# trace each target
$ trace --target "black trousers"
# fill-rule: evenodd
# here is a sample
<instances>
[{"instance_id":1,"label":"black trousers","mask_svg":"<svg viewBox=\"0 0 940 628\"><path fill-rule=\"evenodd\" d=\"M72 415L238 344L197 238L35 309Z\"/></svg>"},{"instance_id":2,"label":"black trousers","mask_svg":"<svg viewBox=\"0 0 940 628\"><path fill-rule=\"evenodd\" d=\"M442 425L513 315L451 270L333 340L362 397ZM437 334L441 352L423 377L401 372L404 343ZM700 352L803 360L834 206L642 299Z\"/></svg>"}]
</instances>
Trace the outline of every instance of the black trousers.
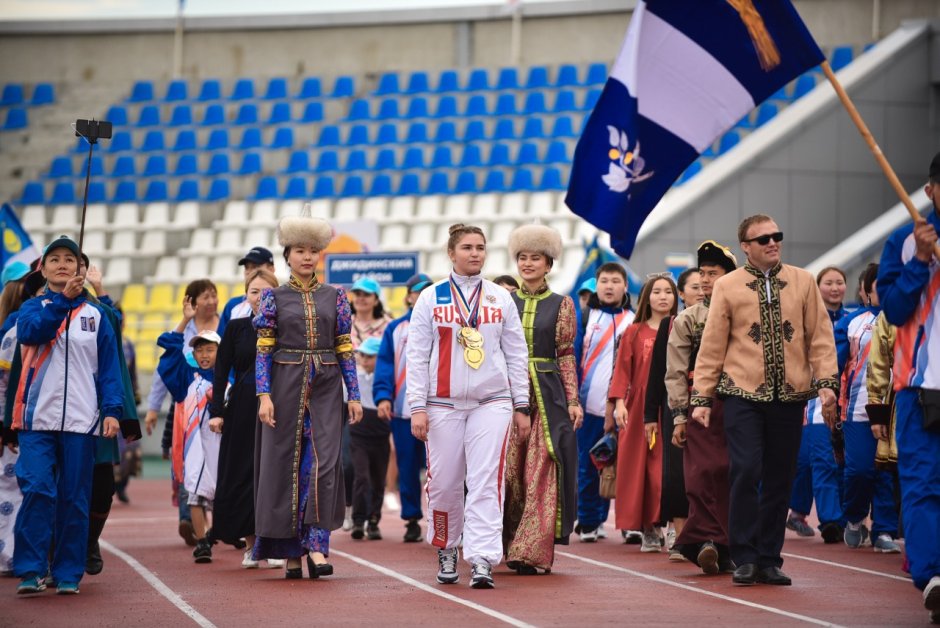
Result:
<instances>
[{"instance_id":1,"label":"black trousers","mask_svg":"<svg viewBox=\"0 0 940 628\"><path fill-rule=\"evenodd\" d=\"M782 566L783 561L780 555L784 540L786 519L801 438L805 402L753 402L731 396L724 402L724 425L730 461L730 496L729 537L732 560L739 566L751 563L761 567Z\"/></svg>"},{"instance_id":2,"label":"black trousers","mask_svg":"<svg viewBox=\"0 0 940 628\"><path fill-rule=\"evenodd\" d=\"M353 433L350 440L350 448L354 472L353 489L353 523L361 524L368 520L378 521L381 517L390 452L390 444L389 435L379 436L364 436Z\"/></svg>"}]
</instances>

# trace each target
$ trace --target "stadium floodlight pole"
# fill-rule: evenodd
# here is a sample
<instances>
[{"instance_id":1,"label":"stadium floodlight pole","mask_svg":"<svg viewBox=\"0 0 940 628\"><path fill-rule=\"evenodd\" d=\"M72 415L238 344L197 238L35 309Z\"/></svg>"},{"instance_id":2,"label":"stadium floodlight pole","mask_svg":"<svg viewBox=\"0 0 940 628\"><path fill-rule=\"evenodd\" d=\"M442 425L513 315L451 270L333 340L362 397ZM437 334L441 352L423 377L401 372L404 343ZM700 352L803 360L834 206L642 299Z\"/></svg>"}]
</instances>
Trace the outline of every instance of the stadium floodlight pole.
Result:
<instances>
[{"instance_id":1,"label":"stadium floodlight pole","mask_svg":"<svg viewBox=\"0 0 940 628\"><path fill-rule=\"evenodd\" d=\"M181 78L182 74L183 52L183 12L185 0L179 0L175 28L173 54L173 78Z\"/></svg>"},{"instance_id":2,"label":"stadium floodlight pole","mask_svg":"<svg viewBox=\"0 0 940 628\"><path fill-rule=\"evenodd\" d=\"M110 139L112 135L112 124L107 121L88 120L78 119L75 124L75 135L83 138L90 144L86 166L86 175L79 239L78 243L80 253L83 249L83 242L87 209L93 150L99 139Z\"/></svg>"},{"instance_id":3,"label":"stadium floodlight pole","mask_svg":"<svg viewBox=\"0 0 940 628\"><path fill-rule=\"evenodd\" d=\"M827 60L822 62L821 68L836 92L840 100L868 146L895 192L907 209L911 218L916 224L924 221L878 144L852 101L835 75ZM940 243L934 245L934 253L940 260Z\"/></svg>"},{"instance_id":4,"label":"stadium floodlight pole","mask_svg":"<svg viewBox=\"0 0 940 628\"><path fill-rule=\"evenodd\" d=\"M522 0L508 0L512 12L511 25L510 54L510 65L514 67L521 65L522 12Z\"/></svg>"}]
</instances>

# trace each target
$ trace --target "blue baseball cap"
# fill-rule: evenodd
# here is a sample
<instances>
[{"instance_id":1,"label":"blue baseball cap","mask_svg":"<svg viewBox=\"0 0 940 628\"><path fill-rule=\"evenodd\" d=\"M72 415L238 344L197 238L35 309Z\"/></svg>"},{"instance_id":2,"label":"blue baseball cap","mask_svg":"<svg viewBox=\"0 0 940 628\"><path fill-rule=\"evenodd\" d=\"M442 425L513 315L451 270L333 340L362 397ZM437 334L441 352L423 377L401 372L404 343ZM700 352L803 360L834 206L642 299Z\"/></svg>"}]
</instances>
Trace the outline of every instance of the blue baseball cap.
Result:
<instances>
[{"instance_id":1,"label":"blue baseball cap","mask_svg":"<svg viewBox=\"0 0 940 628\"><path fill-rule=\"evenodd\" d=\"M5 266L0 277L0 281L4 287L11 281L18 281L30 273L30 266L20 261L13 261Z\"/></svg>"},{"instance_id":2,"label":"blue baseball cap","mask_svg":"<svg viewBox=\"0 0 940 628\"><path fill-rule=\"evenodd\" d=\"M64 248L70 251L77 257L81 254L77 243L66 235L61 235L46 246L43 251L42 260L44 262L46 256L53 250L60 248Z\"/></svg>"},{"instance_id":3,"label":"blue baseball cap","mask_svg":"<svg viewBox=\"0 0 940 628\"><path fill-rule=\"evenodd\" d=\"M409 278L406 284L407 290L410 292L420 292L425 288L433 284L432 279L426 274L422 273L418 273Z\"/></svg>"},{"instance_id":4,"label":"blue baseball cap","mask_svg":"<svg viewBox=\"0 0 940 628\"><path fill-rule=\"evenodd\" d=\"M596 278L589 278L582 283L577 290L578 294L587 291L592 293L596 292L597 286L597 282Z\"/></svg>"},{"instance_id":5,"label":"blue baseball cap","mask_svg":"<svg viewBox=\"0 0 940 628\"><path fill-rule=\"evenodd\" d=\"M378 354L381 346L381 340L376 337L369 337L360 344L357 350L358 353L368 356L374 356Z\"/></svg>"},{"instance_id":6,"label":"blue baseball cap","mask_svg":"<svg viewBox=\"0 0 940 628\"><path fill-rule=\"evenodd\" d=\"M350 289L352 292L359 291L374 294L378 296L380 295L381 288L378 282L368 277L362 277L353 283Z\"/></svg>"}]
</instances>

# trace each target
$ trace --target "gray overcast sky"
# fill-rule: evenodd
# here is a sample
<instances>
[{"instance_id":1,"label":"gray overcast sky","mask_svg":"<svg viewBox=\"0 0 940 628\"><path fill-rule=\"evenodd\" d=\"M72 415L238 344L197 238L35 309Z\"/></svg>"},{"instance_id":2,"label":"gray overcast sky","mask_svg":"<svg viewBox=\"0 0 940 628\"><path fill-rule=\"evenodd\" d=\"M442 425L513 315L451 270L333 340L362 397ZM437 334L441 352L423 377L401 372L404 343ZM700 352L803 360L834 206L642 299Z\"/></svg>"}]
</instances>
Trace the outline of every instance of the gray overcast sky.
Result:
<instances>
[{"instance_id":1,"label":"gray overcast sky","mask_svg":"<svg viewBox=\"0 0 940 628\"><path fill-rule=\"evenodd\" d=\"M363 11L367 10L430 7L446 7L502 3L506 0L266 0L262 3L255 0L185 0L185 14L192 16L250 14ZM177 0L0 0L0 20L22 19L105 18L174 16L178 5ZM528 2L544 2L552 0L524 0Z\"/></svg>"}]
</instances>

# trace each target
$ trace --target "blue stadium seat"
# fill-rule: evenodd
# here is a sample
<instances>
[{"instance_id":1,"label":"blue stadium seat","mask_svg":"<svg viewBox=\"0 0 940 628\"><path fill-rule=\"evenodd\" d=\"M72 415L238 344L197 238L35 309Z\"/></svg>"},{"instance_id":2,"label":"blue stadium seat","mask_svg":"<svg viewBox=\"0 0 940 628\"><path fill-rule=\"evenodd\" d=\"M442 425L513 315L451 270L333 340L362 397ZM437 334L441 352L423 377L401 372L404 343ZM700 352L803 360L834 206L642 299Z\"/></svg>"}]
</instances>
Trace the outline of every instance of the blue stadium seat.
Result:
<instances>
[{"instance_id":1,"label":"blue stadium seat","mask_svg":"<svg viewBox=\"0 0 940 628\"><path fill-rule=\"evenodd\" d=\"M409 102L405 118L408 119L413 119L426 118L430 117L427 99L424 97L414 97Z\"/></svg>"},{"instance_id":2,"label":"blue stadium seat","mask_svg":"<svg viewBox=\"0 0 940 628\"><path fill-rule=\"evenodd\" d=\"M204 149L207 150L221 150L229 148L229 141L228 130L223 128L224 129L216 129L211 131Z\"/></svg>"},{"instance_id":3,"label":"blue stadium seat","mask_svg":"<svg viewBox=\"0 0 940 628\"><path fill-rule=\"evenodd\" d=\"M218 104L213 104L206 107L204 111L202 120L200 123L201 126L212 126L225 124L225 111L222 105Z\"/></svg>"},{"instance_id":4,"label":"blue stadium seat","mask_svg":"<svg viewBox=\"0 0 940 628\"><path fill-rule=\"evenodd\" d=\"M369 196L390 196L392 193L392 187L391 178L385 174L381 174L374 177L369 192Z\"/></svg>"},{"instance_id":5,"label":"blue stadium seat","mask_svg":"<svg viewBox=\"0 0 940 628\"><path fill-rule=\"evenodd\" d=\"M690 165L679 177L675 184L676 185L682 185L697 174L702 170L702 162L697 160Z\"/></svg>"},{"instance_id":6,"label":"blue stadium seat","mask_svg":"<svg viewBox=\"0 0 940 628\"><path fill-rule=\"evenodd\" d=\"M567 147L565 143L560 141L552 141L548 146L543 163L548 164L565 164L570 163L567 153Z\"/></svg>"},{"instance_id":7,"label":"blue stadium seat","mask_svg":"<svg viewBox=\"0 0 940 628\"><path fill-rule=\"evenodd\" d=\"M237 125L249 125L258 123L258 113L257 106L253 103L244 103L239 108L234 124Z\"/></svg>"},{"instance_id":8,"label":"blue stadium seat","mask_svg":"<svg viewBox=\"0 0 940 628\"><path fill-rule=\"evenodd\" d=\"M344 172L353 172L368 169L365 150L352 150L348 153L344 168Z\"/></svg>"},{"instance_id":9,"label":"blue stadium seat","mask_svg":"<svg viewBox=\"0 0 940 628\"><path fill-rule=\"evenodd\" d=\"M483 120L472 120L467 125L464 131L462 141L467 142L476 141L485 139L485 130Z\"/></svg>"},{"instance_id":10,"label":"blue stadium seat","mask_svg":"<svg viewBox=\"0 0 940 628\"><path fill-rule=\"evenodd\" d=\"M135 181L122 181L117 184L114 194L111 199L112 203L138 202L139 200Z\"/></svg>"},{"instance_id":11,"label":"blue stadium seat","mask_svg":"<svg viewBox=\"0 0 940 628\"><path fill-rule=\"evenodd\" d=\"M349 113L346 118L346 120L355 121L368 120L372 118L370 108L370 101L366 99L357 99L351 102Z\"/></svg>"},{"instance_id":12,"label":"blue stadium seat","mask_svg":"<svg viewBox=\"0 0 940 628\"><path fill-rule=\"evenodd\" d=\"M380 76L377 88L373 93L377 96L392 95L396 95L400 93L399 82L399 78L397 73L385 73Z\"/></svg>"},{"instance_id":13,"label":"blue stadium seat","mask_svg":"<svg viewBox=\"0 0 940 628\"><path fill-rule=\"evenodd\" d=\"M193 124L192 109L190 105L185 103L174 106L168 126L172 127L189 126Z\"/></svg>"},{"instance_id":14,"label":"blue stadium seat","mask_svg":"<svg viewBox=\"0 0 940 628\"><path fill-rule=\"evenodd\" d=\"M530 165L539 163L540 161L538 157L538 148L536 144L527 141L520 146L516 159L516 165Z\"/></svg>"},{"instance_id":15,"label":"blue stadium seat","mask_svg":"<svg viewBox=\"0 0 940 628\"><path fill-rule=\"evenodd\" d=\"M464 116L469 117L477 117L489 115L489 112L485 96L477 94L472 96L468 99L464 113Z\"/></svg>"},{"instance_id":16,"label":"blue stadium seat","mask_svg":"<svg viewBox=\"0 0 940 628\"><path fill-rule=\"evenodd\" d=\"M30 103L33 106L37 106L55 103L55 91L54 86L50 83L41 82L35 85Z\"/></svg>"},{"instance_id":17,"label":"blue stadium seat","mask_svg":"<svg viewBox=\"0 0 940 628\"><path fill-rule=\"evenodd\" d=\"M378 145L391 144L398 144L398 135L397 126L394 124L387 123L380 126L378 130L375 143Z\"/></svg>"},{"instance_id":18,"label":"blue stadium seat","mask_svg":"<svg viewBox=\"0 0 940 628\"><path fill-rule=\"evenodd\" d=\"M429 85L429 77L427 72L418 71L416 72L412 72L409 78L408 86L405 92L407 94L418 94L430 92Z\"/></svg>"},{"instance_id":19,"label":"blue stadium seat","mask_svg":"<svg viewBox=\"0 0 940 628\"><path fill-rule=\"evenodd\" d=\"M439 100L434 115L435 118L442 118L455 117L458 115L456 98L453 96L442 96Z\"/></svg>"},{"instance_id":20,"label":"blue stadium seat","mask_svg":"<svg viewBox=\"0 0 940 628\"><path fill-rule=\"evenodd\" d=\"M287 79L282 77L277 77L269 79L265 93L263 97L265 100L288 99L288 86Z\"/></svg>"},{"instance_id":21,"label":"blue stadium seat","mask_svg":"<svg viewBox=\"0 0 940 628\"><path fill-rule=\"evenodd\" d=\"M51 164L49 172L47 176L51 178L61 178L74 176L72 158L65 156L59 156L54 158Z\"/></svg>"},{"instance_id":22,"label":"blue stadium seat","mask_svg":"<svg viewBox=\"0 0 940 628\"><path fill-rule=\"evenodd\" d=\"M510 190L518 192L526 192L535 190L534 178L531 170L527 168L518 168L513 172L513 176L510 185Z\"/></svg>"},{"instance_id":23,"label":"blue stadium seat","mask_svg":"<svg viewBox=\"0 0 940 628\"><path fill-rule=\"evenodd\" d=\"M198 165L196 155L192 154L186 154L180 156L176 163L176 167L173 174L178 177L183 176L193 175L197 173Z\"/></svg>"},{"instance_id":24,"label":"blue stadium seat","mask_svg":"<svg viewBox=\"0 0 940 628\"><path fill-rule=\"evenodd\" d=\"M276 129L273 139L268 148L273 149L292 148L294 144L294 132L292 127L281 127Z\"/></svg>"},{"instance_id":25,"label":"blue stadium seat","mask_svg":"<svg viewBox=\"0 0 940 628\"><path fill-rule=\"evenodd\" d=\"M309 102L305 107L304 112L299 121L303 123L308 123L321 122L323 119L323 107L321 102Z\"/></svg>"},{"instance_id":26,"label":"blue stadium seat","mask_svg":"<svg viewBox=\"0 0 940 628\"><path fill-rule=\"evenodd\" d=\"M105 119L111 122L114 127L128 126L128 120L127 109L122 105L111 105L106 114Z\"/></svg>"},{"instance_id":27,"label":"blue stadium seat","mask_svg":"<svg viewBox=\"0 0 940 628\"><path fill-rule=\"evenodd\" d=\"M570 87L579 85L578 72L577 66L569 64L560 65L555 83L555 87Z\"/></svg>"},{"instance_id":28,"label":"blue stadium seat","mask_svg":"<svg viewBox=\"0 0 940 628\"><path fill-rule=\"evenodd\" d=\"M496 90L515 90L519 89L517 68L511 67L500 69L497 80Z\"/></svg>"},{"instance_id":29,"label":"blue stadium seat","mask_svg":"<svg viewBox=\"0 0 940 628\"><path fill-rule=\"evenodd\" d=\"M527 94L525 101L523 112L525 114L538 114L545 113L547 109L545 101L545 94L540 91L532 91Z\"/></svg>"},{"instance_id":30,"label":"blue stadium seat","mask_svg":"<svg viewBox=\"0 0 940 628\"><path fill-rule=\"evenodd\" d=\"M585 86L602 85L607 81L608 76L606 64L601 63L590 64L588 68L587 75L585 82Z\"/></svg>"},{"instance_id":31,"label":"blue stadium seat","mask_svg":"<svg viewBox=\"0 0 940 628\"><path fill-rule=\"evenodd\" d=\"M104 168L103 161L102 157L96 155L92 157L91 168L91 177L104 176ZM81 171L84 172L86 165L83 163Z\"/></svg>"},{"instance_id":32,"label":"blue stadium seat","mask_svg":"<svg viewBox=\"0 0 940 628\"><path fill-rule=\"evenodd\" d=\"M319 155L316 170L314 170L318 173L339 171L338 153L333 150L322 150Z\"/></svg>"},{"instance_id":33,"label":"blue stadium seat","mask_svg":"<svg viewBox=\"0 0 940 628\"><path fill-rule=\"evenodd\" d=\"M262 164L261 155L256 152L246 152L243 156L241 164L237 174L242 175L251 175L261 173L263 169Z\"/></svg>"},{"instance_id":34,"label":"blue stadium seat","mask_svg":"<svg viewBox=\"0 0 940 628\"><path fill-rule=\"evenodd\" d=\"M108 145L108 152L112 153L128 151L132 150L131 136L129 132L125 131L115 131L111 140ZM84 151L87 151L87 144L84 140L80 140L80 143L84 145Z\"/></svg>"},{"instance_id":35,"label":"blue stadium seat","mask_svg":"<svg viewBox=\"0 0 940 628\"><path fill-rule=\"evenodd\" d=\"M205 175L213 175L226 174L230 172L230 166L229 155L223 152L212 154L207 170L206 168Z\"/></svg>"},{"instance_id":36,"label":"blue stadium seat","mask_svg":"<svg viewBox=\"0 0 940 628\"><path fill-rule=\"evenodd\" d=\"M25 99L23 85L16 83L9 83L4 86L2 97L0 100L0 105L4 106L15 105L23 103Z\"/></svg>"},{"instance_id":37,"label":"blue stadium seat","mask_svg":"<svg viewBox=\"0 0 940 628\"><path fill-rule=\"evenodd\" d=\"M459 166L462 168L469 168L482 167L482 163L481 150L479 144L468 144L464 146Z\"/></svg>"},{"instance_id":38,"label":"blue stadium seat","mask_svg":"<svg viewBox=\"0 0 940 628\"><path fill-rule=\"evenodd\" d=\"M475 173L470 171L461 171L458 176L456 184L453 190L455 194L474 194L478 192L477 182Z\"/></svg>"},{"instance_id":39,"label":"blue stadium seat","mask_svg":"<svg viewBox=\"0 0 940 628\"><path fill-rule=\"evenodd\" d=\"M560 170L554 167L546 167L543 171L538 189L541 191L550 191L563 190L564 186L562 182Z\"/></svg>"},{"instance_id":40,"label":"blue stadium seat","mask_svg":"<svg viewBox=\"0 0 940 628\"><path fill-rule=\"evenodd\" d=\"M770 96L768 100L779 100L788 102L792 100L791 96L789 94L788 85L784 85L773 94Z\"/></svg>"},{"instance_id":41,"label":"blue stadium seat","mask_svg":"<svg viewBox=\"0 0 940 628\"><path fill-rule=\"evenodd\" d=\"M427 143L429 140L426 123L421 122L416 122L409 125L408 132L406 138L406 143Z\"/></svg>"},{"instance_id":42,"label":"blue stadium seat","mask_svg":"<svg viewBox=\"0 0 940 628\"><path fill-rule=\"evenodd\" d=\"M154 100L154 95L153 82L148 80L139 80L133 85L131 94L126 101L133 102L148 102Z\"/></svg>"},{"instance_id":43,"label":"blue stadium seat","mask_svg":"<svg viewBox=\"0 0 940 628\"><path fill-rule=\"evenodd\" d=\"M513 119L509 118L498 119L494 128L492 139L497 140L511 140L516 138L514 123Z\"/></svg>"},{"instance_id":44,"label":"blue stadium seat","mask_svg":"<svg viewBox=\"0 0 940 628\"><path fill-rule=\"evenodd\" d=\"M815 72L807 72L797 78L794 88L793 95L793 99L795 100L807 94L815 88L817 76Z\"/></svg>"},{"instance_id":45,"label":"blue stadium seat","mask_svg":"<svg viewBox=\"0 0 940 628\"><path fill-rule=\"evenodd\" d=\"M425 167L424 154L421 148L413 147L406 150L403 159L401 168L407 170L414 169L422 169Z\"/></svg>"},{"instance_id":46,"label":"blue stadium seat","mask_svg":"<svg viewBox=\"0 0 940 628\"><path fill-rule=\"evenodd\" d=\"M340 76L335 80L333 91L331 95L333 98L348 97L352 97L355 91L353 77L349 76Z\"/></svg>"},{"instance_id":47,"label":"blue stadium seat","mask_svg":"<svg viewBox=\"0 0 940 628\"><path fill-rule=\"evenodd\" d=\"M579 110L576 104L575 93L571 90L567 90L563 89L558 91L552 108L552 112L559 113L574 111Z\"/></svg>"},{"instance_id":48,"label":"blue stadium seat","mask_svg":"<svg viewBox=\"0 0 940 628\"><path fill-rule=\"evenodd\" d=\"M297 95L297 99L305 99L320 98L322 94L321 83L320 79L317 77L308 77L305 78Z\"/></svg>"},{"instance_id":49,"label":"blue stadium seat","mask_svg":"<svg viewBox=\"0 0 940 628\"><path fill-rule=\"evenodd\" d=\"M762 126L776 116L778 112L778 108L777 105L771 102L764 102L759 109L755 122L755 126L758 127Z\"/></svg>"},{"instance_id":50,"label":"blue stadium seat","mask_svg":"<svg viewBox=\"0 0 940 628\"><path fill-rule=\"evenodd\" d=\"M255 200L265 200L278 199L279 197L277 178L270 176L260 178L256 192L253 198Z\"/></svg>"},{"instance_id":51,"label":"blue stadium seat","mask_svg":"<svg viewBox=\"0 0 940 628\"><path fill-rule=\"evenodd\" d=\"M254 83L253 79L247 78L241 78L236 81L230 96L230 100L247 100L254 99Z\"/></svg>"},{"instance_id":52,"label":"blue stadium seat","mask_svg":"<svg viewBox=\"0 0 940 628\"><path fill-rule=\"evenodd\" d=\"M441 122L438 126L434 136L434 141L439 143L444 142L457 142L456 125L452 122Z\"/></svg>"},{"instance_id":53,"label":"blue stadium seat","mask_svg":"<svg viewBox=\"0 0 940 628\"><path fill-rule=\"evenodd\" d=\"M159 108L155 105L146 105L141 108L138 116L137 125L139 127L143 127L160 126L160 115Z\"/></svg>"},{"instance_id":54,"label":"blue stadium seat","mask_svg":"<svg viewBox=\"0 0 940 628\"><path fill-rule=\"evenodd\" d=\"M41 182L31 181L25 184L22 194L18 202L23 205L35 204L38 205L45 204L45 196L44 187Z\"/></svg>"},{"instance_id":55,"label":"blue stadium seat","mask_svg":"<svg viewBox=\"0 0 940 628\"><path fill-rule=\"evenodd\" d=\"M324 125L321 129L317 144L319 147L338 146L341 144L340 139L339 128L332 125Z\"/></svg>"},{"instance_id":56,"label":"blue stadium seat","mask_svg":"<svg viewBox=\"0 0 940 628\"><path fill-rule=\"evenodd\" d=\"M521 138L526 140L533 139L541 139L545 137L543 125L543 119L540 117L534 117L526 119Z\"/></svg>"},{"instance_id":57,"label":"blue stadium seat","mask_svg":"<svg viewBox=\"0 0 940 628\"><path fill-rule=\"evenodd\" d=\"M486 70L481 68L471 70L465 90L468 91L481 91L490 89L488 74Z\"/></svg>"},{"instance_id":58,"label":"blue stadium seat","mask_svg":"<svg viewBox=\"0 0 940 628\"><path fill-rule=\"evenodd\" d=\"M586 111L592 111L600 97L601 93L601 89L593 89L587 92L582 109Z\"/></svg>"},{"instance_id":59,"label":"blue stadium seat","mask_svg":"<svg viewBox=\"0 0 940 628\"><path fill-rule=\"evenodd\" d=\"M198 180L192 179L184 179L179 184L176 195L174 198L175 202L183 202L199 200L199 184Z\"/></svg>"},{"instance_id":60,"label":"blue stadium seat","mask_svg":"<svg viewBox=\"0 0 940 628\"><path fill-rule=\"evenodd\" d=\"M516 102L515 94L499 94L495 110L495 114L499 116L510 115L514 115L518 113Z\"/></svg>"},{"instance_id":61,"label":"blue stadium seat","mask_svg":"<svg viewBox=\"0 0 940 628\"><path fill-rule=\"evenodd\" d=\"M503 170L492 170L487 173L482 190L485 193L494 193L507 191L505 183L505 176Z\"/></svg>"},{"instance_id":62,"label":"blue stadium seat","mask_svg":"<svg viewBox=\"0 0 940 628\"><path fill-rule=\"evenodd\" d=\"M105 185L103 181L91 181L88 187L88 196L87 200L89 204L105 203L107 202Z\"/></svg>"},{"instance_id":63,"label":"blue stadium seat","mask_svg":"<svg viewBox=\"0 0 940 628\"><path fill-rule=\"evenodd\" d=\"M830 57L830 64L833 71L837 72L851 63L854 57L854 52L851 46L839 46L834 48Z\"/></svg>"},{"instance_id":64,"label":"blue stadium seat","mask_svg":"<svg viewBox=\"0 0 940 628\"><path fill-rule=\"evenodd\" d=\"M425 194L432 195L445 195L450 194L449 178L446 172L433 172L430 177L427 186L425 190Z\"/></svg>"},{"instance_id":65,"label":"blue stadium seat","mask_svg":"<svg viewBox=\"0 0 940 628\"><path fill-rule=\"evenodd\" d=\"M163 176L167 174L167 167L165 155L160 154L158 155L150 155L147 159L142 175L142 176L147 177Z\"/></svg>"},{"instance_id":66,"label":"blue stadium seat","mask_svg":"<svg viewBox=\"0 0 940 628\"><path fill-rule=\"evenodd\" d=\"M418 175L414 173L406 173L401 178L397 193L398 196L415 196L420 194L420 180Z\"/></svg>"},{"instance_id":67,"label":"blue stadium seat","mask_svg":"<svg viewBox=\"0 0 940 628\"><path fill-rule=\"evenodd\" d=\"M136 175L136 162L134 157L129 155L119 157L115 160L112 168L111 177L132 177Z\"/></svg>"},{"instance_id":68,"label":"blue stadium seat","mask_svg":"<svg viewBox=\"0 0 940 628\"><path fill-rule=\"evenodd\" d=\"M386 148L378 151L375 162L373 165L373 170L393 170L397 169L397 157L394 149Z\"/></svg>"},{"instance_id":69,"label":"blue stadium seat","mask_svg":"<svg viewBox=\"0 0 940 628\"><path fill-rule=\"evenodd\" d=\"M146 133L144 140L139 150L142 152L146 152L163 151L165 148L163 130L151 130Z\"/></svg>"},{"instance_id":70,"label":"blue stadium seat","mask_svg":"<svg viewBox=\"0 0 940 628\"><path fill-rule=\"evenodd\" d=\"M76 200L74 187L72 183L68 181L59 181L54 187L52 196L50 199L50 204L72 204Z\"/></svg>"},{"instance_id":71,"label":"blue stadium seat","mask_svg":"<svg viewBox=\"0 0 940 628\"><path fill-rule=\"evenodd\" d=\"M173 80L168 83L166 93L164 100L168 102L184 101L188 100L188 83L184 80Z\"/></svg>"},{"instance_id":72,"label":"blue stadium seat","mask_svg":"<svg viewBox=\"0 0 940 628\"><path fill-rule=\"evenodd\" d=\"M154 180L149 182L144 194L143 201L146 202L160 202L168 200L168 191L166 181L160 180Z\"/></svg>"},{"instance_id":73,"label":"blue stadium seat","mask_svg":"<svg viewBox=\"0 0 940 628\"><path fill-rule=\"evenodd\" d=\"M200 101L204 101L221 100L221 82L217 79L207 79L203 81L197 100Z\"/></svg>"},{"instance_id":74,"label":"blue stadium seat","mask_svg":"<svg viewBox=\"0 0 940 628\"><path fill-rule=\"evenodd\" d=\"M288 181L284 196L285 199L302 199L307 197L307 186L305 177L293 177Z\"/></svg>"},{"instance_id":75,"label":"blue stadium seat","mask_svg":"<svg viewBox=\"0 0 940 628\"><path fill-rule=\"evenodd\" d=\"M182 130L178 132L173 148L173 150L177 152L181 151L196 150L197 145L196 142L196 133L192 130Z\"/></svg>"},{"instance_id":76,"label":"blue stadium seat","mask_svg":"<svg viewBox=\"0 0 940 628\"><path fill-rule=\"evenodd\" d=\"M333 177L329 176L318 177L316 181L313 194L313 198L330 198L335 196L335 189Z\"/></svg>"},{"instance_id":77,"label":"blue stadium seat","mask_svg":"<svg viewBox=\"0 0 940 628\"><path fill-rule=\"evenodd\" d=\"M368 128L366 125L358 124L351 127L348 134L346 142L346 146L356 146L370 144Z\"/></svg>"},{"instance_id":78,"label":"blue stadium seat","mask_svg":"<svg viewBox=\"0 0 940 628\"><path fill-rule=\"evenodd\" d=\"M509 148L507 144L499 143L493 143L491 149L487 165L491 167L496 166L506 166L510 165Z\"/></svg>"},{"instance_id":79,"label":"blue stadium seat","mask_svg":"<svg viewBox=\"0 0 940 628\"><path fill-rule=\"evenodd\" d=\"M260 129L251 127L253 128L245 128L238 146L239 150L246 150L256 148L260 148L262 145L262 137Z\"/></svg>"},{"instance_id":80,"label":"blue stadium seat","mask_svg":"<svg viewBox=\"0 0 940 628\"><path fill-rule=\"evenodd\" d=\"M525 86L528 89L541 89L549 87L548 78L548 68L545 66L532 66L529 70Z\"/></svg>"},{"instance_id":81,"label":"blue stadium seat","mask_svg":"<svg viewBox=\"0 0 940 628\"><path fill-rule=\"evenodd\" d=\"M458 73L454 70L445 70L440 73L436 89L434 91L437 93L444 93L458 91L460 90Z\"/></svg>"},{"instance_id":82,"label":"blue stadium seat","mask_svg":"<svg viewBox=\"0 0 940 628\"><path fill-rule=\"evenodd\" d=\"M431 169L445 168L449 168L453 167L453 162L451 148L448 146L437 146L434 150L430 166Z\"/></svg>"},{"instance_id":83,"label":"blue stadium seat","mask_svg":"<svg viewBox=\"0 0 940 628\"><path fill-rule=\"evenodd\" d=\"M290 103L284 102L278 102L273 105L267 120L267 124L272 125L288 123L291 121L291 107Z\"/></svg>"},{"instance_id":84,"label":"blue stadium seat","mask_svg":"<svg viewBox=\"0 0 940 628\"><path fill-rule=\"evenodd\" d=\"M381 101L379 111L376 117L377 120L384 120L397 119L400 117L398 103L398 98L388 98Z\"/></svg>"},{"instance_id":85,"label":"blue stadium seat","mask_svg":"<svg viewBox=\"0 0 940 628\"><path fill-rule=\"evenodd\" d=\"M208 201L219 201L228 200L230 197L230 187L228 179L220 178L212 180L206 199Z\"/></svg>"},{"instance_id":86,"label":"blue stadium seat","mask_svg":"<svg viewBox=\"0 0 940 628\"><path fill-rule=\"evenodd\" d=\"M740 140L740 134L734 131L729 131L723 135L719 143L718 156L723 154L738 144Z\"/></svg>"}]
</instances>

